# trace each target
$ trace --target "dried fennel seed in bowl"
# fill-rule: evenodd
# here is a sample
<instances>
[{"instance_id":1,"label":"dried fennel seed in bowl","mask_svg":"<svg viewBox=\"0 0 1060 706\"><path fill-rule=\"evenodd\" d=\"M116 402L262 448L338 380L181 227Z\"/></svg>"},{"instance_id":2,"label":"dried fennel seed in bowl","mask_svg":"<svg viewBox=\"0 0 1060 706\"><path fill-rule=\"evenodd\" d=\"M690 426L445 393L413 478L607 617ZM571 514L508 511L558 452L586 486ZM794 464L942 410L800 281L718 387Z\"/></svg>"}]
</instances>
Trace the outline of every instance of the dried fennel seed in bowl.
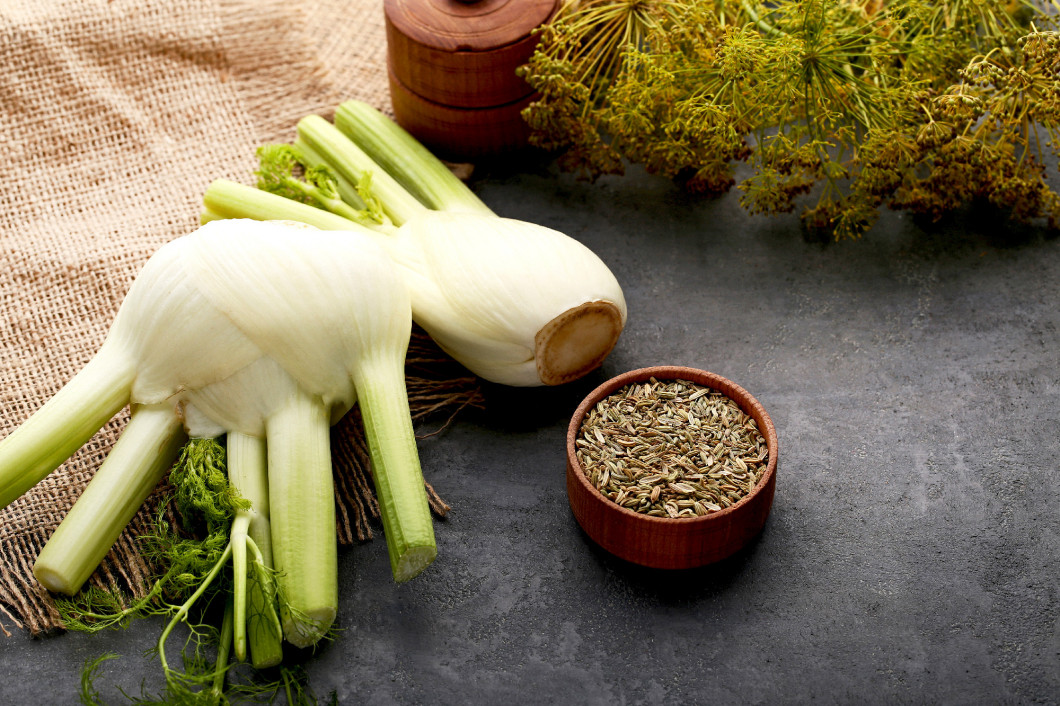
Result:
<instances>
[{"instance_id":1,"label":"dried fennel seed in bowl","mask_svg":"<svg viewBox=\"0 0 1060 706\"><path fill-rule=\"evenodd\" d=\"M768 446L755 421L722 392L681 379L660 381L653 377L646 382L627 385L598 402L586 416L576 440L577 458L590 483L614 503L639 513L664 518L700 517L730 507L752 492L768 466Z\"/></svg>"}]
</instances>

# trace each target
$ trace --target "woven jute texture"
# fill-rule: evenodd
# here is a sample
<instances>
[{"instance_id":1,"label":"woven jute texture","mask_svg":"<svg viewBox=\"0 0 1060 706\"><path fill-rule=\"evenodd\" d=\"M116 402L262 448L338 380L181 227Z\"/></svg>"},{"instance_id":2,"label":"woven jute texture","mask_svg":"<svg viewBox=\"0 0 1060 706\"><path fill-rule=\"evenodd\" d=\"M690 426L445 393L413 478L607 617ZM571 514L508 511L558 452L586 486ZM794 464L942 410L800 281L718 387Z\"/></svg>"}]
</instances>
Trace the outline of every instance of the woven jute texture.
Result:
<instances>
[{"instance_id":1,"label":"woven jute texture","mask_svg":"<svg viewBox=\"0 0 1060 706\"><path fill-rule=\"evenodd\" d=\"M297 120L310 112L329 117L340 100L359 97L388 112L382 0L33 0L0 0L0 152L5 156L5 186L0 192L0 439L22 423L83 366L98 349L133 278L154 249L197 227L202 193L211 179L222 177L253 184L256 147L264 142L292 140ZM128 417L123 411L64 465L0 513L0 629L21 628L35 634L61 626L52 598L31 576L36 555L111 448ZM365 448L355 412L333 430L336 465L340 541L370 537L374 508ZM453 387L440 389L435 363L443 358L420 336L410 350L409 389L418 417L445 405L474 403L478 392L472 379L446 380ZM120 539L91 581L99 585L116 584L135 594L143 590L149 571L135 540L148 521L155 494ZM444 503L432 495L435 511L444 512Z\"/></svg>"}]
</instances>

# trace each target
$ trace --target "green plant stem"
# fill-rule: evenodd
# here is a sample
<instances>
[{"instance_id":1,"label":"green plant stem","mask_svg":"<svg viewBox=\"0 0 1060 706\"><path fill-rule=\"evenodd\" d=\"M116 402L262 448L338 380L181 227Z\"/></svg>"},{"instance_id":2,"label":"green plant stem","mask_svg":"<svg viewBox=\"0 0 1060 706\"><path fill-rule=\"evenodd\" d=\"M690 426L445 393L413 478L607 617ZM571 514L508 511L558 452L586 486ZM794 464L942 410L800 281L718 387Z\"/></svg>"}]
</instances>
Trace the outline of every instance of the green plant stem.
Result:
<instances>
[{"instance_id":1,"label":"green plant stem","mask_svg":"<svg viewBox=\"0 0 1060 706\"><path fill-rule=\"evenodd\" d=\"M224 691L225 680L227 675L230 655L233 644L235 627L237 623L233 603L231 598L227 601L218 640L217 655L214 667L213 680L210 695L216 704L223 703L222 699Z\"/></svg>"},{"instance_id":2,"label":"green plant stem","mask_svg":"<svg viewBox=\"0 0 1060 706\"><path fill-rule=\"evenodd\" d=\"M323 209L341 217L366 225L370 222L365 220L364 215L341 198L323 195L320 190L312 185L292 177L284 179L284 184L289 188L296 191L318 203Z\"/></svg>"},{"instance_id":3,"label":"green plant stem","mask_svg":"<svg viewBox=\"0 0 1060 706\"><path fill-rule=\"evenodd\" d=\"M235 624L233 630L233 645L236 658L241 661L245 661L247 654L247 621L246 617L248 569L247 562L247 532L250 522L250 515L246 512L239 512L232 523L230 539L232 548L232 575L233 579L232 600Z\"/></svg>"},{"instance_id":4,"label":"green plant stem","mask_svg":"<svg viewBox=\"0 0 1060 706\"><path fill-rule=\"evenodd\" d=\"M361 149L373 161L420 201L433 209L440 210L477 212L494 215L493 211L422 144L395 122L369 104L359 101L346 101L336 109L335 126Z\"/></svg>"},{"instance_id":5,"label":"green plant stem","mask_svg":"<svg viewBox=\"0 0 1060 706\"><path fill-rule=\"evenodd\" d=\"M222 554L193 593L177 610L163 629L157 644L157 650L163 669L168 681L175 672L169 667L165 649L165 644L176 625L186 620L189 611L207 590L231 557L232 546L230 542Z\"/></svg>"},{"instance_id":6,"label":"green plant stem","mask_svg":"<svg viewBox=\"0 0 1060 706\"><path fill-rule=\"evenodd\" d=\"M364 210L367 206L355 184L341 174L332 171L331 175L335 182L335 188L345 203L355 209ZM296 138L295 147L301 158L303 165L320 168L328 168L328 162L322 155L303 140Z\"/></svg>"},{"instance_id":7,"label":"green plant stem","mask_svg":"<svg viewBox=\"0 0 1060 706\"><path fill-rule=\"evenodd\" d=\"M71 456L128 403L135 371L126 357L105 343L97 355L73 378L25 422L0 442L0 508L5 507L25 493Z\"/></svg>"},{"instance_id":8,"label":"green plant stem","mask_svg":"<svg viewBox=\"0 0 1060 706\"><path fill-rule=\"evenodd\" d=\"M318 115L310 115L298 121L296 147L303 150L307 148L315 152L326 161L329 168L353 184L361 182L367 175L371 180L373 193L381 203L386 214L398 226L422 214L427 208L410 193L356 144L328 121Z\"/></svg>"},{"instance_id":9,"label":"green plant stem","mask_svg":"<svg viewBox=\"0 0 1060 706\"><path fill-rule=\"evenodd\" d=\"M337 547L328 411L320 400L299 391L277 412L266 421L268 460L269 515L271 526L273 557L278 574L281 599L281 615L285 639L299 647L311 646L326 634L336 615L338 602Z\"/></svg>"},{"instance_id":10,"label":"green plant stem","mask_svg":"<svg viewBox=\"0 0 1060 706\"><path fill-rule=\"evenodd\" d=\"M768 22L760 16L758 12L751 4L748 0L741 0L740 6L750 19L752 23L756 25L763 34L768 37L773 38L780 36L784 36L784 33L775 26Z\"/></svg>"},{"instance_id":11,"label":"green plant stem","mask_svg":"<svg viewBox=\"0 0 1060 706\"><path fill-rule=\"evenodd\" d=\"M236 580L246 576L246 586L243 616L237 609L236 622L235 652L238 660L245 660L248 651L254 667L260 669L278 665L282 659L282 629L278 616L274 582L270 572L273 566L269 517L268 472L265 440L237 432L229 432L226 440L229 481L243 498L250 503L250 508L236 516L247 518L243 548L233 547L233 574ZM246 566L245 554L248 547L257 554L257 559ZM239 635L242 629L245 634L242 647ZM239 587L235 591L239 607Z\"/></svg>"},{"instance_id":12,"label":"green plant stem","mask_svg":"<svg viewBox=\"0 0 1060 706\"><path fill-rule=\"evenodd\" d=\"M103 463L41 552L34 566L34 575L49 590L70 595L76 593L95 570L125 528L173 463L186 440L180 421L170 404L134 406L130 421Z\"/></svg>"},{"instance_id":13,"label":"green plant stem","mask_svg":"<svg viewBox=\"0 0 1060 706\"><path fill-rule=\"evenodd\" d=\"M438 553L410 415L402 360L391 355L362 361L354 378L372 463L372 473L380 510L393 576L398 583L411 579L432 563Z\"/></svg>"},{"instance_id":14,"label":"green plant stem","mask_svg":"<svg viewBox=\"0 0 1060 706\"><path fill-rule=\"evenodd\" d=\"M204 209L199 219L204 223L214 219L245 218L257 220L287 220L305 223L324 230L357 230L363 226L359 223L319 208L255 188L224 179L212 181L204 194L203 203Z\"/></svg>"},{"instance_id":15,"label":"green plant stem","mask_svg":"<svg viewBox=\"0 0 1060 706\"><path fill-rule=\"evenodd\" d=\"M249 563L252 574L249 585L247 629L249 650L252 664L255 668L262 669L281 664L283 657L283 631L278 609L276 581L271 559L266 563L252 538L248 538L247 546L251 551L254 560Z\"/></svg>"}]
</instances>

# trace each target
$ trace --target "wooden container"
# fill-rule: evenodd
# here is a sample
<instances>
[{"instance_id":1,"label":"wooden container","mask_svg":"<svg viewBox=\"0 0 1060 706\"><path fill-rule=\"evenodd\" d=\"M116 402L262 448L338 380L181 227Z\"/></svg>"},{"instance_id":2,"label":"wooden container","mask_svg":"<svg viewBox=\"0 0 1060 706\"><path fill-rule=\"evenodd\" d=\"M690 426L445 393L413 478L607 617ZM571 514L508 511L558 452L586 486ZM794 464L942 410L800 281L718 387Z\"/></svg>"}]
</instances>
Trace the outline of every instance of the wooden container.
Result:
<instances>
[{"instance_id":1,"label":"wooden container","mask_svg":"<svg viewBox=\"0 0 1060 706\"><path fill-rule=\"evenodd\" d=\"M537 39L531 32L552 17L559 0L384 0L388 47L387 58L393 109L397 122L440 157L461 162L496 156L526 146L529 130L519 113L534 99L532 89L515 71L531 57Z\"/></svg>"},{"instance_id":2,"label":"wooden container","mask_svg":"<svg viewBox=\"0 0 1060 706\"><path fill-rule=\"evenodd\" d=\"M772 420L758 401L742 388L726 378L698 369L673 366L661 366L633 370L607 381L588 395L574 413L567 434L567 487L570 505L576 519L588 536L610 553L636 564L659 569L684 569L702 566L726 558L743 547L761 531L770 511L774 494L778 459L778 438ZM727 509L694 518L661 518L638 513L614 503L591 484L577 458L576 443L584 418L599 401L630 383L647 381L651 377L661 380L683 379L722 392L754 419L767 444L769 458L766 470L752 492Z\"/></svg>"}]
</instances>

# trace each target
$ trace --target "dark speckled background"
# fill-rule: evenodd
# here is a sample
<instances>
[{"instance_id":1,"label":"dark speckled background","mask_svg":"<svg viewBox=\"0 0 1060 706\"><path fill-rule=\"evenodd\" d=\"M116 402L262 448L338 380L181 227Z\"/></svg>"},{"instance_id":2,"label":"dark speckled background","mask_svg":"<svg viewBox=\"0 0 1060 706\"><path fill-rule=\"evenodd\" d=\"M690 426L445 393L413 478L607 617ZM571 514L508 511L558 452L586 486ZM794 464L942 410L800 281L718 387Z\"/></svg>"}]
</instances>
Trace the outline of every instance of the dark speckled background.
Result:
<instances>
[{"instance_id":1,"label":"dark speckled background","mask_svg":"<svg viewBox=\"0 0 1060 706\"><path fill-rule=\"evenodd\" d=\"M342 704L1057 704L1060 695L1060 241L999 225L982 213L967 213L933 226L890 212L862 242L825 243L804 239L796 218L757 218L741 212L736 195L696 203L665 182L637 173L587 184L543 166L518 173L480 172L473 186L498 213L557 227L596 250L622 281L630 310L628 328L602 370L562 389L488 390L488 411L470 414L420 444L424 472L455 509L437 528L439 560L406 586L392 584L382 538L341 552L340 636L314 655L299 655L319 696L335 693ZM718 565L672 574L625 565L592 546L570 515L564 484L564 435L570 414L588 391L614 373L654 364L690 365L725 375L750 391L769 411L778 429L781 451L775 503L763 534L750 547ZM158 666L143 653L157 637L159 624L146 621L121 634L0 637L0 703L75 704L82 662L109 650L123 657L104 666L98 685L107 702L121 703L118 690L158 689Z\"/></svg>"}]
</instances>

